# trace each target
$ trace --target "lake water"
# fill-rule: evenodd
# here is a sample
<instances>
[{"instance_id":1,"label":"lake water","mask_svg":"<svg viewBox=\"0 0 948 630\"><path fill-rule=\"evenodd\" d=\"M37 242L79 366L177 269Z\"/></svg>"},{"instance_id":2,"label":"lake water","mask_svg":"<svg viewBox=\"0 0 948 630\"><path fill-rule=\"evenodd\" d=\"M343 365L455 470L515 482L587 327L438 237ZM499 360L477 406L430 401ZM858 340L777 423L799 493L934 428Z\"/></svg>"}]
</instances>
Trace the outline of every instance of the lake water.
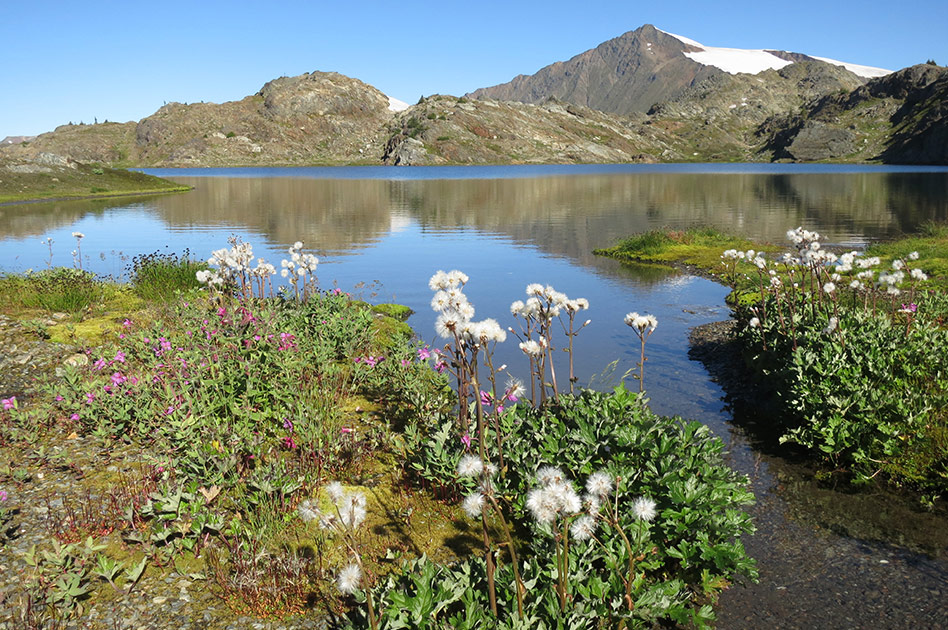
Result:
<instances>
[{"instance_id":1,"label":"lake water","mask_svg":"<svg viewBox=\"0 0 948 630\"><path fill-rule=\"evenodd\" d=\"M839 597L822 605L824 609L850 606L849 616L867 610L864 593L880 579L859 563L894 557L888 545L866 548L846 537L819 538L828 526L821 514L841 504L843 495L814 486L780 462L754 451L740 430L728 424L729 413L703 367L688 359L688 330L697 325L727 318L724 288L706 280L652 267L629 267L591 255L593 249L648 229L707 225L782 244L786 230L800 225L824 233L826 242L855 247L917 229L924 221L948 221L948 169L937 167L753 165L649 165L481 167L214 169L147 170L195 188L189 193L144 198L40 203L0 207L0 271L44 269L51 259L44 239L53 238L52 265L71 265L75 230L86 234L81 245L84 268L120 278L131 256L165 250L206 258L234 233L253 245L255 254L277 264L297 239L321 258L318 274L322 288L337 286L374 302L399 301L416 310L410 322L424 339L435 342L428 279L437 269L461 269L471 277L466 292L477 309L476 318L495 317L503 326L516 325L508 312L511 301L523 299L526 283L539 282L590 301L590 325L577 337L576 352L579 381L606 387L638 361L637 340L621 319L631 310L656 314L660 325L648 343L646 385L655 411L702 420L727 441L734 466L751 476L761 504L755 511L763 532L748 544L768 583L728 594L732 611L755 607L752 602L780 593L778 586L803 560L820 566L815 581L796 578L797 598L832 597L824 582L868 575L870 587L855 592L849 605ZM899 582L948 582L944 562L903 574ZM526 372L525 359L510 339L499 357L517 376ZM944 521L913 520L912 510L896 513L896 529L944 527ZM792 546L813 546L816 556L801 558L788 550ZM928 562L909 553L903 563L906 572ZM919 605L916 598L903 594L903 607ZM848 560L828 561L824 548ZM813 619L814 627L845 627ZM743 627L739 616L723 626Z\"/></svg>"}]
</instances>

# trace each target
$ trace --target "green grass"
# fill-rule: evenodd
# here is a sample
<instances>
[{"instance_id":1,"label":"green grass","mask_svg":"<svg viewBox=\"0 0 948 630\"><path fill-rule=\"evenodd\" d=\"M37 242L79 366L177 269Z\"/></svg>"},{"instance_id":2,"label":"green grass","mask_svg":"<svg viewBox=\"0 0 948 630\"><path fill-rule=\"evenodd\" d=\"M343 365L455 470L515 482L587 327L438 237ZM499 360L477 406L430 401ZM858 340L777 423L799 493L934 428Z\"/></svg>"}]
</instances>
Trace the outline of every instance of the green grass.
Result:
<instances>
[{"instance_id":1,"label":"green grass","mask_svg":"<svg viewBox=\"0 0 948 630\"><path fill-rule=\"evenodd\" d=\"M186 249L183 254L155 252L151 254L135 256L131 266L131 283L135 293L145 300L166 300L173 297L179 292L186 292L200 288L202 284L196 279L196 272L210 268L205 262L192 260Z\"/></svg>"},{"instance_id":2,"label":"green grass","mask_svg":"<svg viewBox=\"0 0 948 630\"><path fill-rule=\"evenodd\" d=\"M595 254L609 257L626 262L640 262L691 265L709 273L715 274L721 271L721 253L728 249L748 250L753 249L770 253L781 251L779 247L769 244L756 243L748 239L727 234L711 227L698 227L682 231L668 230L656 230L634 235L623 240L613 247L593 250Z\"/></svg>"},{"instance_id":3,"label":"green grass","mask_svg":"<svg viewBox=\"0 0 948 630\"><path fill-rule=\"evenodd\" d=\"M102 197L189 191L190 187L142 173L94 165L79 164L74 168L57 168L49 172L25 173L3 171L2 183L0 181L0 203L12 203L44 199L84 197Z\"/></svg>"},{"instance_id":4,"label":"green grass","mask_svg":"<svg viewBox=\"0 0 948 630\"><path fill-rule=\"evenodd\" d=\"M40 309L50 313L79 313L86 310L102 296L102 288L94 274L73 268L56 268L23 275L5 275L0 278L0 293L6 297L5 303L8 307L30 309Z\"/></svg>"},{"instance_id":5,"label":"green grass","mask_svg":"<svg viewBox=\"0 0 948 630\"><path fill-rule=\"evenodd\" d=\"M917 264L930 278L930 288L942 291L948 290L948 224L942 223L928 223L922 226L918 234L904 237L888 242L875 244L868 248L867 255L878 256L884 260L907 259L910 253L918 251L919 257Z\"/></svg>"}]
</instances>

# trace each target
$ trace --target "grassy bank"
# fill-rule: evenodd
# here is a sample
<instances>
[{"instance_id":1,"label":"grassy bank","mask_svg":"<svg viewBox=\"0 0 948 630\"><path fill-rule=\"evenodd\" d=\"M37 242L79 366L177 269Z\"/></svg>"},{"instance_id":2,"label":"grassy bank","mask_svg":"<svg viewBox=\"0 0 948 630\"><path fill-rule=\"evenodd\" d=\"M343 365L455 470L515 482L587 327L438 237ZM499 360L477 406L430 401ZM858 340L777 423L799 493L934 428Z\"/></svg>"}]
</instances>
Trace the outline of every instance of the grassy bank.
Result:
<instances>
[{"instance_id":1,"label":"grassy bank","mask_svg":"<svg viewBox=\"0 0 948 630\"><path fill-rule=\"evenodd\" d=\"M915 235L871 246L866 252L825 252L818 235L801 229L787 232L791 242L780 258L772 255L776 248L702 230L684 234L652 233L628 239L616 247L599 253L623 259L690 263L733 288L729 301L740 324L738 338L750 376L755 379L762 396L771 400L778 411L770 422L781 441L802 445L825 464L827 472L841 474L859 483L878 478L918 488L931 500L948 491L948 330L948 228L931 224Z\"/></svg>"},{"instance_id":2,"label":"grassy bank","mask_svg":"<svg viewBox=\"0 0 948 630\"><path fill-rule=\"evenodd\" d=\"M183 259L150 259L136 269L129 286L106 285L76 270L48 270L56 278L81 278L74 284L7 275L0 283L8 314L30 321L63 309L86 359L53 374L28 401L5 397L0 416L0 471L2 532L31 526L45 532L42 543L4 561L25 566L13 613L27 627L51 627L51 620L104 615L130 605L138 591L163 599L162 584L187 575L196 611L224 607L231 621L238 615L286 619L330 615L351 627L652 627L657 623L708 624L717 595L739 575L756 576L739 538L754 528L740 507L752 501L745 479L731 471L721 459L722 443L700 424L654 415L642 394L620 388L609 394L557 388L540 359L528 362L540 372L529 397L518 383L497 384L490 349L507 336L496 323L439 319L445 345L440 351L420 343L404 323L405 307L366 304L340 291L320 292L314 285L315 258L291 247L285 291L271 298L273 267L244 265L253 259L249 246L236 240L210 269ZM33 487L66 475L71 489L40 523L22 500ZM436 303L468 307L458 272L438 273ZM552 310L533 310L528 299L521 316L542 319L532 331L554 331ZM91 318L104 324L93 337L81 332ZM0 533L0 555L19 544ZM644 336L651 319L628 319ZM171 295L154 291L155 280L178 291ZM81 297L46 299L65 288ZM530 285L536 291L559 300L552 288ZM584 300L573 300L566 310L588 308Z\"/></svg>"},{"instance_id":3,"label":"grassy bank","mask_svg":"<svg viewBox=\"0 0 948 630\"><path fill-rule=\"evenodd\" d=\"M0 161L0 203L13 203L47 199L72 198L89 198L188 191L190 187L180 185L167 180L142 173L94 165L72 162L73 167L46 166L33 164L15 165ZM13 170L19 166L23 170Z\"/></svg>"}]
</instances>

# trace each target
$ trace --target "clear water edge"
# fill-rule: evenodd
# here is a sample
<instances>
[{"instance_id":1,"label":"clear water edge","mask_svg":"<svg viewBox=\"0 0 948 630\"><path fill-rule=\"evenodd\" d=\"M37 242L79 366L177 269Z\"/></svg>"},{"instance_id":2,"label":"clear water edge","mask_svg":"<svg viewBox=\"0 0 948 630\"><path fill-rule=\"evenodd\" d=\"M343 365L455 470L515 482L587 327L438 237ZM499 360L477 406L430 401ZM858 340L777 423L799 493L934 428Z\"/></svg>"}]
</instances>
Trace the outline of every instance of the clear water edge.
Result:
<instances>
[{"instance_id":1,"label":"clear water edge","mask_svg":"<svg viewBox=\"0 0 948 630\"><path fill-rule=\"evenodd\" d=\"M844 502L855 519L871 518L807 479L808 472L756 452L740 429L732 425L720 391L700 365L687 359L689 329L728 317L724 288L701 278L624 266L590 255L592 249L645 229L710 225L778 243L787 228L801 225L826 233L830 241L858 246L916 228L926 220L948 220L948 168L924 168L731 165L660 165L666 168L620 167L510 167L411 169L226 169L149 171L196 187L192 193L155 198L61 202L0 208L0 271L44 268L48 257L44 238L54 239L53 264L71 265L72 231L83 231L82 252L88 268L119 278L129 257L166 247L202 257L223 246L232 232L254 245L255 254L276 263L292 241L302 240L322 256L319 274L325 287L336 285L375 301L399 301L416 310L409 323L425 338L435 343L427 279L436 269L460 268L472 277L466 291L477 308L477 318L495 317L504 325L514 325L507 309L529 282L549 283L572 297L588 297L592 323L578 338L576 353L581 382L587 382L617 358L616 375L636 367L638 346L621 319L630 310L655 314L661 324L649 342L646 382L652 406L659 413L701 420L726 441L733 467L750 476L760 504L753 510L764 535L747 544L765 574L786 572L787 551L777 542L789 532L810 543L838 545L825 539L833 521L824 511ZM497 362L515 366L522 362L514 343L508 342ZM944 520L926 521L926 515L916 511L921 522L907 527L944 527ZM723 608L741 609L741 597L726 595ZM948 579L944 562L935 565L935 580ZM894 515L900 522L914 517L908 507ZM925 550L942 556L945 548Z\"/></svg>"}]
</instances>

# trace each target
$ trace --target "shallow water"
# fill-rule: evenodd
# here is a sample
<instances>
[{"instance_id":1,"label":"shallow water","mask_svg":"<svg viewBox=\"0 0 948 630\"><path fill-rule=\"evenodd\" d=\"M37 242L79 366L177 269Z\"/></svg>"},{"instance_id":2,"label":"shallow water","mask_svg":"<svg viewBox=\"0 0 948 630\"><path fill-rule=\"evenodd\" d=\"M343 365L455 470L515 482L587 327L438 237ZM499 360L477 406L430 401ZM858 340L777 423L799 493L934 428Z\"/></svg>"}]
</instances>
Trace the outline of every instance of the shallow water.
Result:
<instances>
[{"instance_id":1,"label":"shallow water","mask_svg":"<svg viewBox=\"0 0 948 630\"><path fill-rule=\"evenodd\" d=\"M724 288L706 280L652 267L628 267L592 255L591 250L641 230L708 225L779 243L787 229L799 225L822 232L828 242L855 245L913 230L927 220L948 220L948 169L763 165L664 165L642 166L162 170L152 172L195 187L191 193L135 199L59 202L0 207L0 270L19 271L72 263L73 230L85 233L80 249L84 268L121 278L131 257L163 249L205 257L234 233L253 245L255 254L277 264L291 243L299 239L320 255L319 277L324 288L336 286L374 301L399 301L416 310L410 322L424 339L435 342L428 279L437 269L461 268L472 278L465 290L477 309L476 318L495 317L503 326L516 325L507 310L529 282L548 283L571 296L589 298L591 323L578 337L576 350L578 382L606 388L638 361L638 342L621 320L631 310L655 314L661 323L647 345L646 387L656 412L701 420L728 442L734 467L751 476L760 503L753 509L761 531L746 544L760 563L762 584L726 593L721 607L722 627L859 627L874 609L890 628L939 617L947 590L944 540L931 532L946 531L946 521L918 510L898 497L850 494L820 487L807 470L759 452L730 420L720 392L701 365L688 359L688 330L697 325L727 318ZM521 377L527 369L515 343L507 342L498 359ZM893 545L859 540L888 540L943 557L935 561ZM52 257L43 240L53 238Z\"/></svg>"}]
</instances>

